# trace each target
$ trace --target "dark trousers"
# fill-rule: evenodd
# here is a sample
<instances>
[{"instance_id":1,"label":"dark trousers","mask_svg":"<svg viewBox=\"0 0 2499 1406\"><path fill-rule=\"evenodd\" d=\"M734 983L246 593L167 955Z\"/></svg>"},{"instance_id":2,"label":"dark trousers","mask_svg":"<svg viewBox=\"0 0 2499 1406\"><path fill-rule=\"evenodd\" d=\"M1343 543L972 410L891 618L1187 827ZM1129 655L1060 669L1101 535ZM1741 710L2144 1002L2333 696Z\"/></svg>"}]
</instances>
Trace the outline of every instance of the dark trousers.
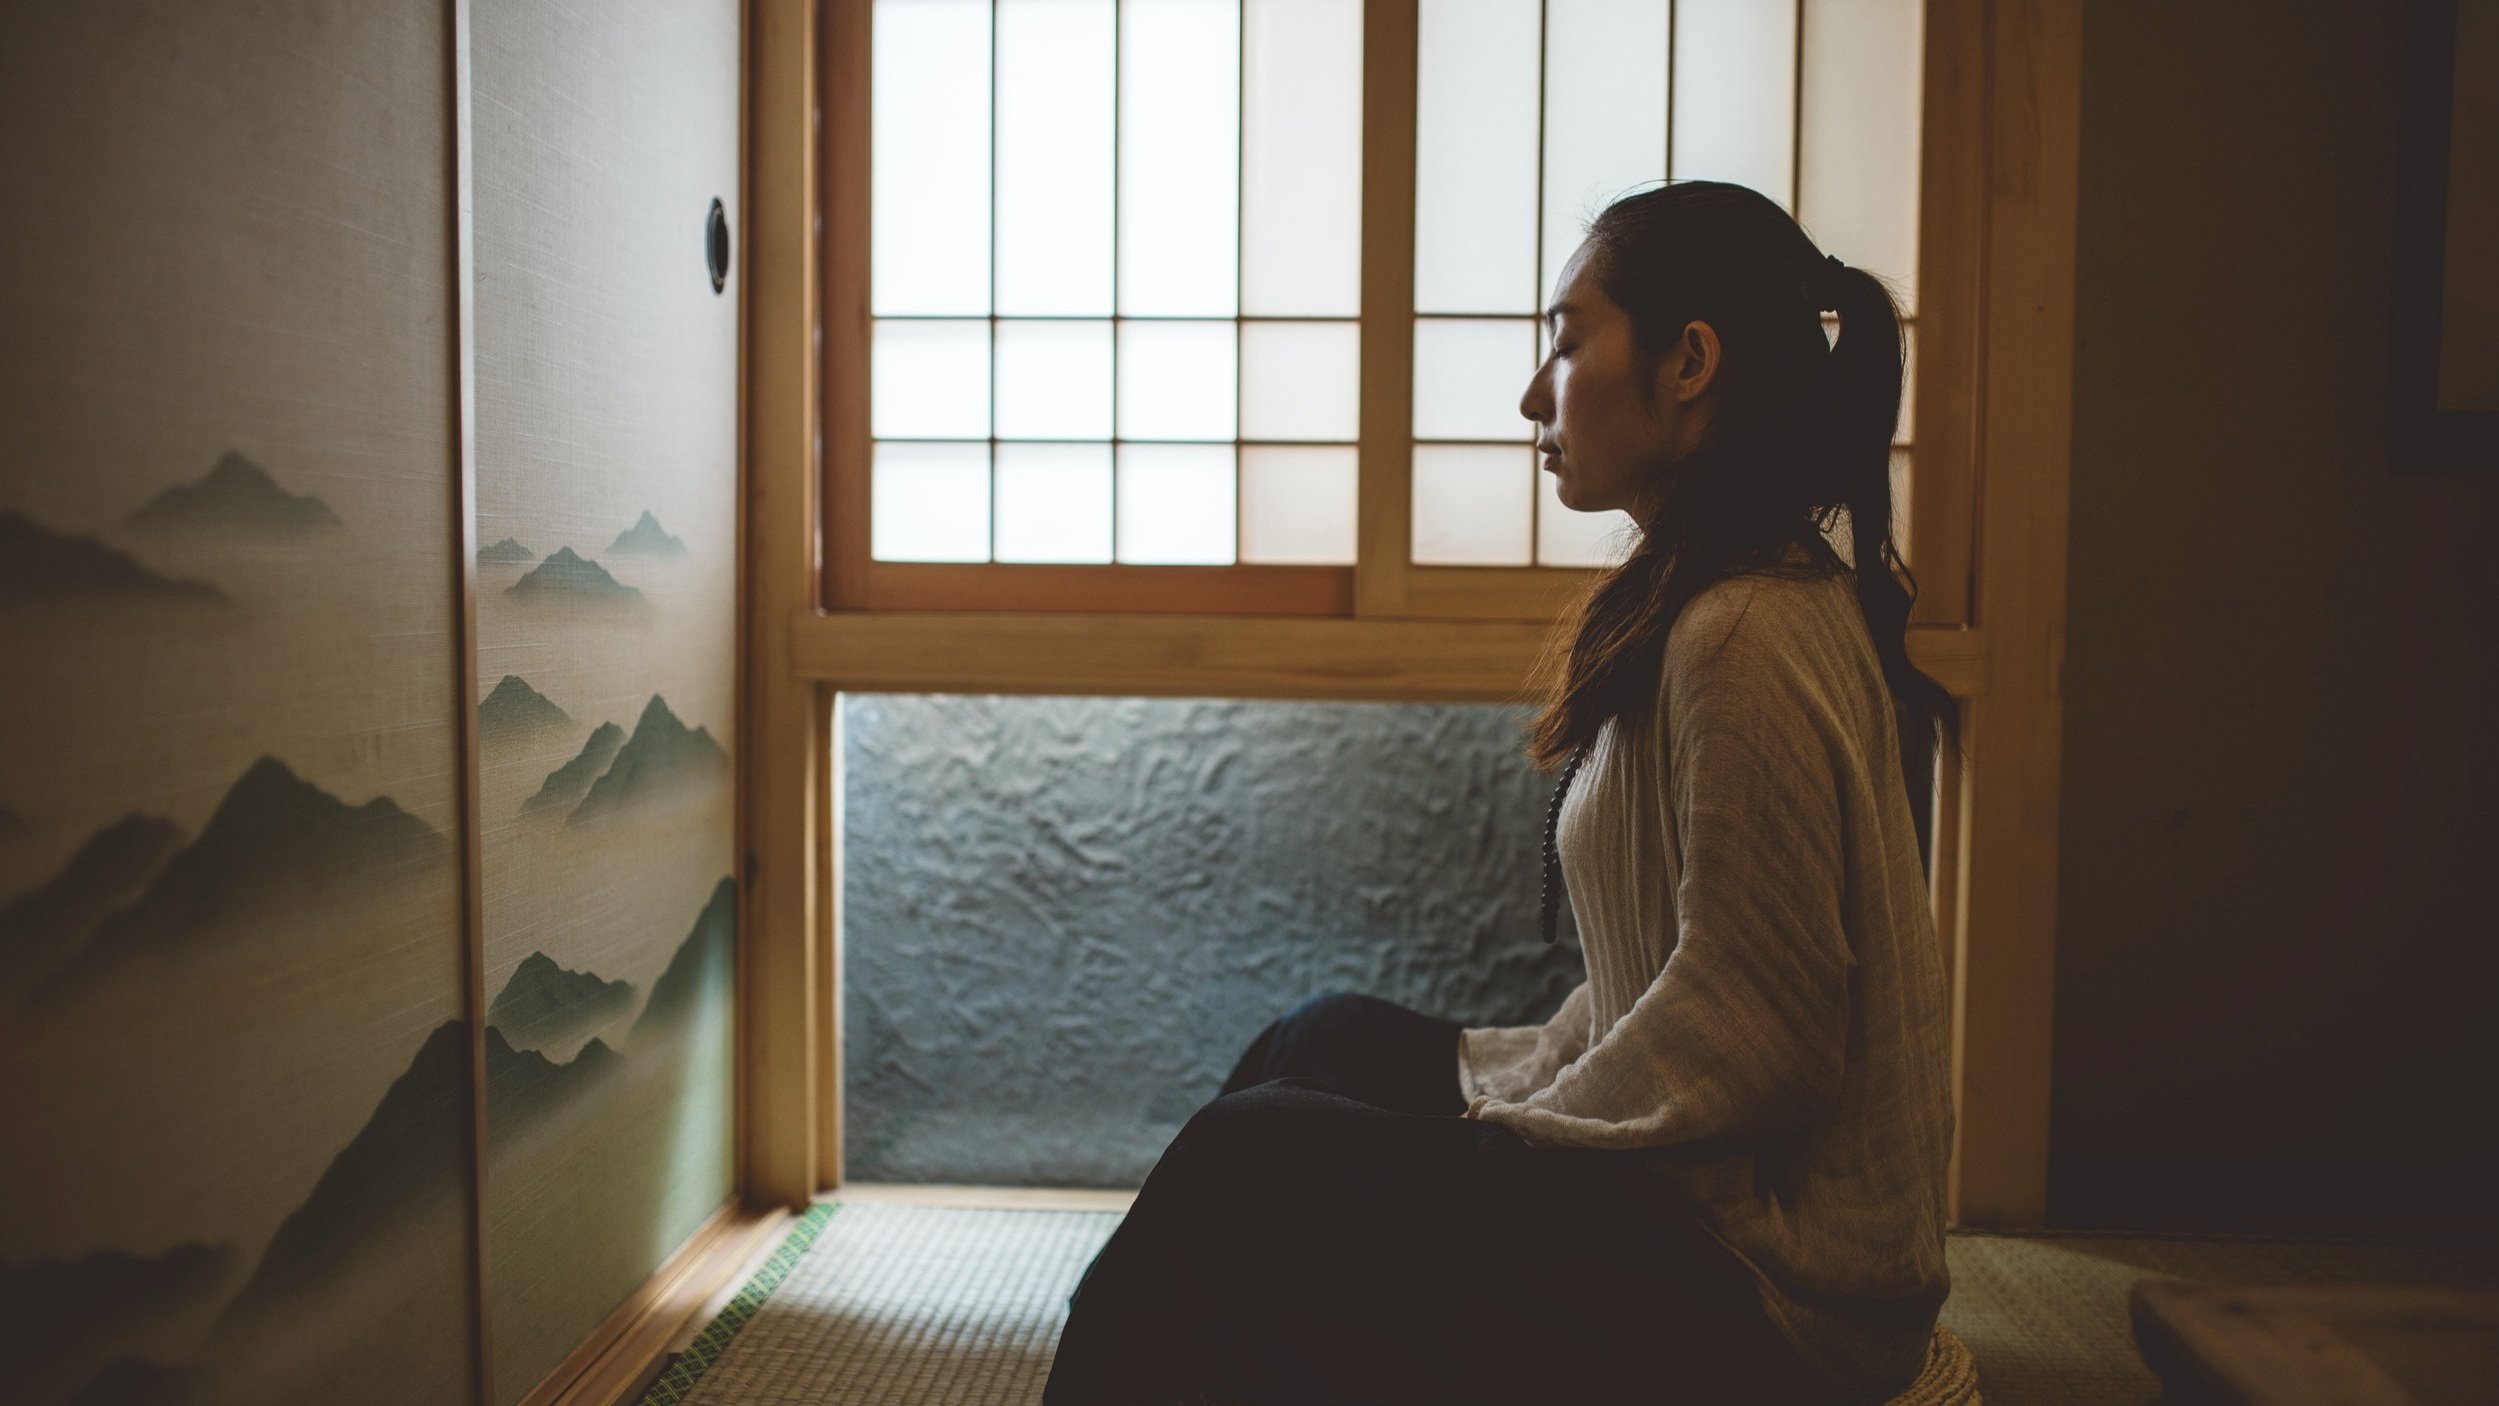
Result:
<instances>
[{"instance_id":1,"label":"dark trousers","mask_svg":"<svg viewBox=\"0 0 2499 1406\"><path fill-rule=\"evenodd\" d=\"M1617 1150L1531 1146L1500 1125L1464 1119L1455 1066L1459 1024L1370 996L1342 993L1306 1000L1258 1035L1222 1088L1176 1135L1071 1296L1043 1406L1160 1406L1201 1400L1227 1406L1463 1406L1467 1403L1823 1403L1848 1398L1791 1348L1760 1308L1747 1270L1704 1231L1689 1204Z\"/></svg>"}]
</instances>

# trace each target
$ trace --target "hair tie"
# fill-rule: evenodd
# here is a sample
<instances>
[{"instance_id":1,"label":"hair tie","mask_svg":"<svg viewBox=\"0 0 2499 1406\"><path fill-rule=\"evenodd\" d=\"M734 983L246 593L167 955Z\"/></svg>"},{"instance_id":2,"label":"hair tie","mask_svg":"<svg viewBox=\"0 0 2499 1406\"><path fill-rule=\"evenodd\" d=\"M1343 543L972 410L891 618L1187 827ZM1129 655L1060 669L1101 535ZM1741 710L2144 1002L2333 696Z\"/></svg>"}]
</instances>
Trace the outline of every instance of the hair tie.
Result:
<instances>
[{"instance_id":1,"label":"hair tie","mask_svg":"<svg viewBox=\"0 0 2499 1406\"><path fill-rule=\"evenodd\" d=\"M1835 255L1826 255L1809 277L1809 290L1818 311L1838 311L1838 298L1839 278L1848 271L1848 266Z\"/></svg>"}]
</instances>

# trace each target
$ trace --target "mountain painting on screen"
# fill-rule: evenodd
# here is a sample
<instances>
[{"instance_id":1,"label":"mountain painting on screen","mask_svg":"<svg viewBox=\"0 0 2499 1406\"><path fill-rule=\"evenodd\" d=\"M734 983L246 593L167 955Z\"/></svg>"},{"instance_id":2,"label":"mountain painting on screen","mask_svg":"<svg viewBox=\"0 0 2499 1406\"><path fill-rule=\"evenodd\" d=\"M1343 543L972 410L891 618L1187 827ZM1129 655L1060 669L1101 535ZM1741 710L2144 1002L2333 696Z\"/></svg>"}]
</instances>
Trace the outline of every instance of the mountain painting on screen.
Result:
<instances>
[{"instance_id":1,"label":"mountain painting on screen","mask_svg":"<svg viewBox=\"0 0 2499 1406\"><path fill-rule=\"evenodd\" d=\"M279 486L265 468L230 449L196 482L167 487L123 520L127 527L144 532L215 534L237 540L292 540L341 528L341 519L319 497L291 494Z\"/></svg>"},{"instance_id":2,"label":"mountain painting on screen","mask_svg":"<svg viewBox=\"0 0 2499 1406\"><path fill-rule=\"evenodd\" d=\"M0 603L44 603L77 600L148 602L220 607L233 605L230 596L205 580L165 577L129 554L88 535L75 536L54 532L14 509L0 509Z\"/></svg>"},{"instance_id":3,"label":"mountain painting on screen","mask_svg":"<svg viewBox=\"0 0 2499 1406\"><path fill-rule=\"evenodd\" d=\"M490 1221L489 1289L514 1337L510 1367L499 1349L497 1399L511 1401L546 1371L538 1360L560 1344L576 1311L572 1290L579 1281L632 1285L649 1273L648 1255L680 1227L699 1224L721 1203L723 1187L686 1173L733 1157L725 1095L734 1082L735 884L724 875L714 885L619 1041L593 1037L569 1061L514 1046L493 1026L488 1027L486 1072L492 1172L522 1186L565 1186L573 1194L539 1201L500 1200ZM658 1238L642 1241L614 1232L617 1226L650 1227ZM547 1276L542 1267L561 1259L567 1273Z\"/></svg>"},{"instance_id":4,"label":"mountain painting on screen","mask_svg":"<svg viewBox=\"0 0 2499 1406\"><path fill-rule=\"evenodd\" d=\"M0 167L13 209L64 212L75 232L0 268L12 354L0 379L0 637L5 637L0 798L21 819L0 852L0 1300L11 1406L142 1399L232 1365L192 1401L349 1400L380 1406L451 1406L468 1400L476 1312L462 1211L379 1236L332 1222L317 1249L325 1284L261 1336L247 1283L271 1283L293 1255L286 1230L444 1023L465 1016L461 895L458 474L449 31L438 5L118 6L30 0L12 6L0 60ZM400 1137L370 1205L400 1204L466 1158L465 1077ZM284 1384L354 1382L308 1397Z\"/></svg>"},{"instance_id":5,"label":"mountain painting on screen","mask_svg":"<svg viewBox=\"0 0 2499 1406\"><path fill-rule=\"evenodd\" d=\"M180 826L165 818L129 813L90 836L55 877L0 907L0 998L9 998L40 981L72 956L105 916L133 904L185 837Z\"/></svg>"},{"instance_id":6,"label":"mountain painting on screen","mask_svg":"<svg viewBox=\"0 0 2499 1406\"><path fill-rule=\"evenodd\" d=\"M595 560L580 557L568 545L547 556L539 565L503 591L506 597L533 606L560 606L611 612L638 612L649 604L641 591L620 582Z\"/></svg>"},{"instance_id":7,"label":"mountain painting on screen","mask_svg":"<svg viewBox=\"0 0 2499 1406\"><path fill-rule=\"evenodd\" d=\"M687 550L682 540L665 532L653 514L646 509L635 524L619 535L610 546L609 553L657 557L681 557Z\"/></svg>"},{"instance_id":8,"label":"mountain painting on screen","mask_svg":"<svg viewBox=\"0 0 2499 1406\"><path fill-rule=\"evenodd\" d=\"M490 1026L518 1050L564 1051L566 1057L622 1018L635 1004L636 990L627 982L604 980L594 974L565 969L543 953L533 953L523 961L489 1005Z\"/></svg>"},{"instance_id":9,"label":"mountain painting on screen","mask_svg":"<svg viewBox=\"0 0 2499 1406\"><path fill-rule=\"evenodd\" d=\"M560 816L568 813L606 770L622 747L626 736L623 729L613 722L602 722L587 738L573 758L547 776L541 786L520 805L521 814L548 812Z\"/></svg>"},{"instance_id":10,"label":"mountain painting on screen","mask_svg":"<svg viewBox=\"0 0 2499 1406\"><path fill-rule=\"evenodd\" d=\"M565 819L568 826L661 806L688 793L718 789L728 781L728 756L704 727L687 728L655 693L637 720L632 734Z\"/></svg>"},{"instance_id":11,"label":"mountain painting on screen","mask_svg":"<svg viewBox=\"0 0 2499 1406\"><path fill-rule=\"evenodd\" d=\"M527 745L546 735L566 732L575 726L574 719L517 675L506 674L478 707L479 741L489 747Z\"/></svg>"}]
</instances>

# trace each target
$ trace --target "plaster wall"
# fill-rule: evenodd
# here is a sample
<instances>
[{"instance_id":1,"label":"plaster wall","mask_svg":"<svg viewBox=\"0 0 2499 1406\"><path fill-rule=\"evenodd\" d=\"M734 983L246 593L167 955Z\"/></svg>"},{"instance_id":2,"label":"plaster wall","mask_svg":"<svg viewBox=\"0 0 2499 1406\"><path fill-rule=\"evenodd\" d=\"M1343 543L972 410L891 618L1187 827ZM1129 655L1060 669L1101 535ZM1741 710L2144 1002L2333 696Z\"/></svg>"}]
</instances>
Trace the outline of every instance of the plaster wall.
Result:
<instances>
[{"instance_id":1,"label":"plaster wall","mask_svg":"<svg viewBox=\"0 0 2499 1406\"><path fill-rule=\"evenodd\" d=\"M1566 904L1551 948L1537 935L1542 827L1551 785L1522 755L1524 711L1499 706L846 694L838 703L843 740L845 1177L858 1180L1134 1187L1265 1025L1303 998L1336 990L1363 991L1473 1025L1543 1021L1584 974Z\"/></svg>"},{"instance_id":2,"label":"plaster wall","mask_svg":"<svg viewBox=\"0 0 2499 1406\"><path fill-rule=\"evenodd\" d=\"M2084 25L2069 590L2052 1137L2051 1220L2485 1209L2499 1166L2499 1130L2486 1115L2499 1062L2499 947L2488 879L2499 756L2488 735L2499 706L2499 475L2405 476L2389 464L2383 435L2404 6L2094 0Z\"/></svg>"}]
</instances>

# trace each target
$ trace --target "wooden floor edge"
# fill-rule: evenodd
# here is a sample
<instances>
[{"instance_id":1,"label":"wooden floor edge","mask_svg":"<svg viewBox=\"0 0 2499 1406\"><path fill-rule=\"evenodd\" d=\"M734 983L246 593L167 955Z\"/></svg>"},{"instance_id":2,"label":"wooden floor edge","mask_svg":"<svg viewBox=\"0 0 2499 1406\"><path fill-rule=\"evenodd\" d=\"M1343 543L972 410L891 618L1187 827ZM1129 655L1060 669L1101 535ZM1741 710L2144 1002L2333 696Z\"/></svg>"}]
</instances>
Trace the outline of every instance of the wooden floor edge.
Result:
<instances>
[{"instance_id":1,"label":"wooden floor edge","mask_svg":"<svg viewBox=\"0 0 2499 1406\"><path fill-rule=\"evenodd\" d=\"M846 1182L817 1196L819 1202L928 1205L981 1209L1015 1209L1126 1212L1137 1194L1134 1190L941 1184L897 1184Z\"/></svg>"},{"instance_id":2,"label":"wooden floor edge","mask_svg":"<svg viewBox=\"0 0 2499 1406\"><path fill-rule=\"evenodd\" d=\"M780 1207L749 1207L733 1199L712 1216L522 1401L522 1406L620 1406L637 1398L664 1367L669 1348L689 1322L713 1304L722 1286L734 1280L790 1219L790 1211Z\"/></svg>"}]
</instances>

